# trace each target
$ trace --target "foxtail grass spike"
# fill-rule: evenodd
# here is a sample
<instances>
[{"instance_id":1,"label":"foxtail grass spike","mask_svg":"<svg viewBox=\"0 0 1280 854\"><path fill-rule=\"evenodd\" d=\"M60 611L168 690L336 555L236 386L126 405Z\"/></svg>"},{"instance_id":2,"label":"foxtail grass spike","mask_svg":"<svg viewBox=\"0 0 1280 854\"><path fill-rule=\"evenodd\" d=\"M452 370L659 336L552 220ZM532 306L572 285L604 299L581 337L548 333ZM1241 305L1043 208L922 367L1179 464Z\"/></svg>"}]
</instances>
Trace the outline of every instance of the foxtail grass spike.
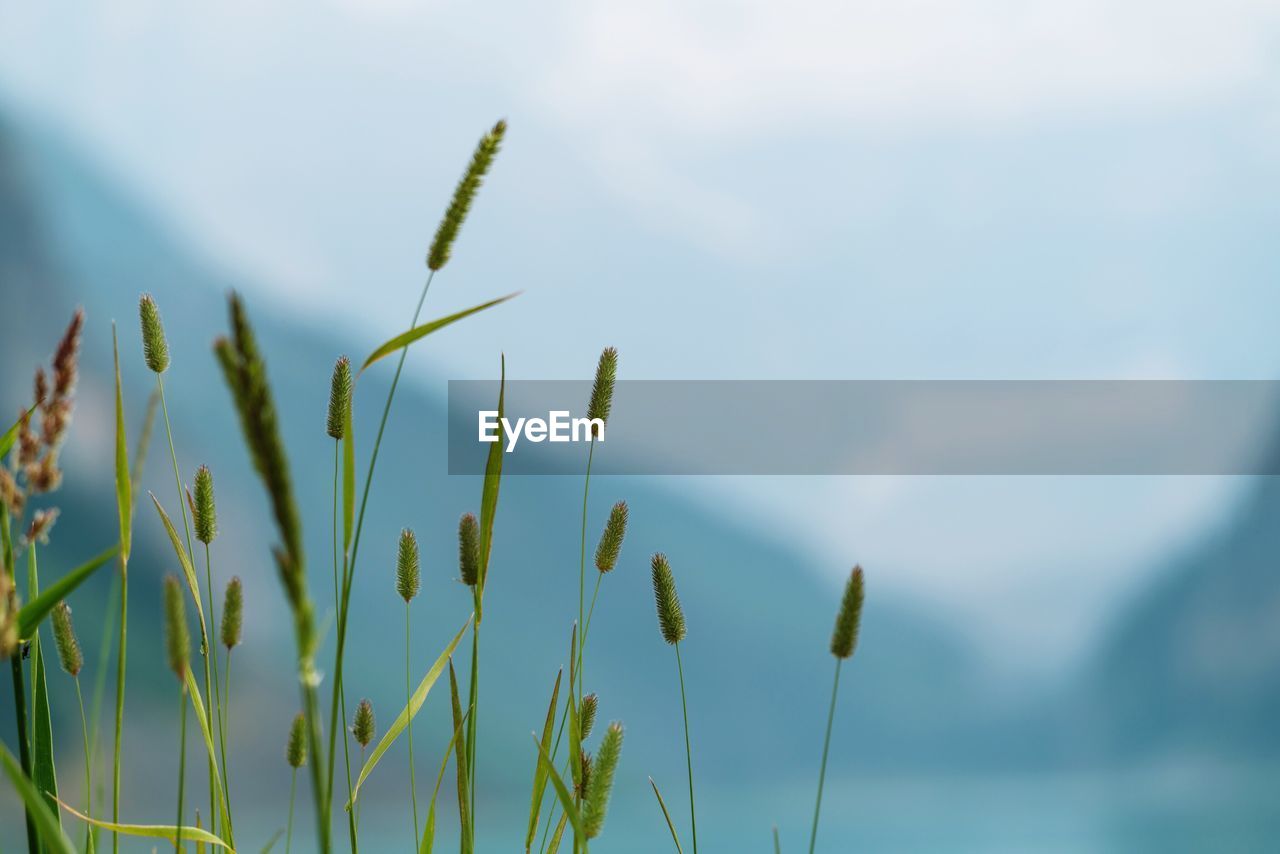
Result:
<instances>
[{"instance_id":1,"label":"foxtail grass spike","mask_svg":"<svg viewBox=\"0 0 1280 854\"><path fill-rule=\"evenodd\" d=\"M833 655L840 659L848 659L853 655L857 641L864 596L863 571L860 566L855 566L846 584L839 611L835 623L830 648Z\"/></svg>"},{"instance_id":2,"label":"foxtail grass spike","mask_svg":"<svg viewBox=\"0 0 1280 854\"><path fill-rule=\"evenodd\" d=\"M459 559L461 579L468 586L474 587L478 583L480 558L479 551L479 527L476 517L471 513L466 513L461 517L459 525Z\"/></svg>"},{"instance_id":3,"label":"foxtail grass spike","mask_svg":"<svg viewBox=\"0 0 1280 854\"><path fill-rule=\"evenodd\" d=\"M220 631L220 638L223 645L230 650L241 643L242 633L243 605L243 593L242 582L238 576L233 576L226 585Z\"/></svg>"},{"instance_id":4,"label":"foxtail grass spike","mask_svg":"<svg viewBox=\"0 0 1280 854\"><path fill-rule=\"evenodd\" d=\"M352 385L350 359L345 355L336 360L332 375L326 429L329 436L337 441L343 439L345 434L345 414L352 391Z\"/></svg>"},{"instance_id":5,"label":"foxtail grass spike","mask_svg":"<svg viewBox=\"0 0 1280 854\"><path fill-rule=\"evenodd\" d=\"M72 622L71 610L65 601L57 604L53 610L52 617L55 644L62 669L73 677L78 676L83 666L83 655Z\"/></svg>"},{"instance_id":6,"label":"foxtail grass spike","mask_svg":"<svg viewBox=\"0 0 1280 854\"><path fill-rule=\"evenodd\" d=\"M597 548L595 559L596 566L599 572L604 573L612 571L616 565L625 535L628 518L628 507L625 501L619 501L613 506Z\"/></svg>"},{"instance_id":7,"label":"foxtail grass spike","mask_svg":"<svg viewBox=\"0 0 1280 854\"><path fill-rule=\"evenodd\" d=\"M597 837L603 828L614 778L621 751L623 738L623 729L621 723L615 722L609 726L594 760L591 776L588 782L583 813L583 822L588 839Z\"/></svg>"},{"instance_id":8,"label":"foxtail grass spike","mask_svg":"<svg viewBox=\"0 0 1280 854\"><path fill-rule=\"evenodd\" d=\"M202 465L196 472L195 479L193 508L195 533L198 540L207 545L213 541L217 534L217 523L212 474L207 465Z\"/></svg>"},{"instance_id":9,"label":"foxtail grass spike","mask_svg":"<svg viewBox=\"0 0 1280 854\"><path fill-rule=\"evenodd\" d=\"M182 590L176 575L167 575L164 582L164 632L166 653L168 665L178 678L184 684L190 656L190 639Z\"/></svg>"},{"instance_id":10,"label":"foxtail grass spike","mask_svg":"<svg viewBox=\"0 0 1280 854\"><path fill-rule=\"evenodd\" d=\"M405 528L400 534L398 553L396 579L396 588L398 593L406 603L416 597L420 587L420 566L419 549L415 534L411 529Z\"/></svg>"},{"instance_id":11,"label":"foxtail grass spike","mask_svg":"<svg viewBox=\"0 0 1280 854\"><path fill-rule=\"evenodd\" d=\"M296 769L304 765L307 761L306 736L306 719L304 714L299 713L294 717L290 728L286 752L286 759L290 767Z\"/></svg>"},{"instance_id":12,"label":"foxtail grass spike","mask_svg":"<svg viewBox=\"0 0 1280 854\"><path fill-rule=\"evenodd\" d=\"M354 717L351 730L354 737L358 744L363 748L373 741L376 731L376 726L373 708L371 702L367 699L362 699L357 708Z\"/></svg>"},{"instance_id":13,"label":"foxtail grass spike","mask_svg":"<svg viewBox=\"0 0 1280 854\"><path fill-rule=\"evenodd\" d=\"M610 414L617 370L617 349L609 347L602 352L598 364L587 412L588 419L598 419L606 424ZM598 437L598 429L594 435Z\"/></svg>"},{"instance_id":14,"label":"foxtail grass spike","mask_svg":"<svg viewBox=\"0 0 1280 854\"><path fill-rule=\"evenodd\" d=\"M584 695L581 702L580 715L580 738L583 742L590 736L598 710L598 698L595 693Z\"/></svg>"},{"instance_id":15,"label":"foxtail grass spike","mask_svg":"<svg viewBox=\"0 0 1280 854\"><path fill-rule=\"evenodd\" d=\"M169 366L169 351L158 307L150 294L145 294L140 298L139 310L145 362L150 370L158 374L165 372Z\"/></svg>"},{"instance_id":16,"label":"foxtail grass spike","mask_svg":"<svg viewBox=\"0 0 1280 854\"><path fill-rule=\"evenodd\" d=\"M669 562L664 554L658 553L652 557L652 581L660 629L664 640L669 644L676 644L686 636L686 624L676 589L674 579Z\"/></svg>"},{"instance_id":17,"label":"foxtail grass spike","mask_svg":"<svg viewBox=\"0 0 1280 854\"><path fill-rule=\"evenodd\" d=\"M507 127L504 120L498 122L479 142L467 167L455 190L449 205L438 227L427 256L427 265L432 272L441 269L450 259L453 244L484 178L498 152Z\"/></svg>"}]
</instances>

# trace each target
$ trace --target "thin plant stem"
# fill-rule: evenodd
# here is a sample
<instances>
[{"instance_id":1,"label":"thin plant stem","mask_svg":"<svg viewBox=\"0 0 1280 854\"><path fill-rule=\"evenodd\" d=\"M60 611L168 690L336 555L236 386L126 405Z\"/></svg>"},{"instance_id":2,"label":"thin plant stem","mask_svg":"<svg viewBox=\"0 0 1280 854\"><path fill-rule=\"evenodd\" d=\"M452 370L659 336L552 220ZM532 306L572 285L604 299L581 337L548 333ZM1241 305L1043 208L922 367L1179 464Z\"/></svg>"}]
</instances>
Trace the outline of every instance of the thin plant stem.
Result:
<instances>
[{"instance_id":1,"label":"thin plant stem","mask_svg":"<svg viewBox=\"0 0 1280 854\"><path fill-rule=\"evenodd\" d=\"M339 613L341 608L341 599L339 577L338 503L339 497L339 479L341 442L335 439L334 448L333 501L332 512L332 521L334 600L335 613ZM352 782L348 739L343 738L344 765L349 804L352 794ZM349 839L352 853L358 852L358 846L355 820L350 810L347 811ZM345 687L335 683L335 695L338 699L341 707L342 721L347 721L347 709L345 703ZM328 785L332 788L332 774L334 743L336 732L336 721L331 721L330 754ZM346 572L344 555L344 564L342 575L344 584Z\"/></svg>"},{"instance_id":2,"label":"thin plant stem","mask_svg":"<svg viewBox=\"0 0 1280 854\"><path fill-rule=\"evenodd\" d=\"M226 788L225 776L226 770L225 734L223 725L222 696L219 684L219 674L217 654L217 644L212 642L206 636L206 668L212 661L212 686L214 695L207 721L216 722L222 769L224 797ZM213 594L211 560L211 552L209 544L205 542L206 572L206 583L209 606L208 615L208 625L213 626L218 625ZM218 813L211 804L210 823L216 835L216 829ZM230 803L228 799L227 804L227 822L231 824ZM228 827L228 838L232 835ZM211 800L215 797L211 791Z\"/></svg>"},{"instance_id":3,"label":"thin plant stem","mask_svg":"<svg viewBox=\"0 0 1280 854\"><path fill-rule=\"evenodd\" d=\"M232 650L228 648L225 660L225 667L223 672L224 686L222 693L221 716L220 724L224 733L229 731L230 687L230 678L232 654ZM226 744L225 740L221 744L222 754L223 794L226 801L228 816L230 816L231 808L231 797L229 785L229 769L227 761Z\"/></svg>"},{"instance_id":4,"label":"thin plant stem","mask_svg":"<svg viewBox=\"0 0 1280 854\"><path fill-rule=\"evenodd\" d=\"M92 784L91 755L89 743L87 720L85 714L79 678L77 675L74 680L82 725L82 731L85 771L85 785L86 815L92 818ZM86 849L91 853L94 847L91 833L86 830Z\"/></svg>"},{"instance_id":5,"label":"thin plant stem","mask_svg":"<svg viewBox=\"0 0 1280 854\"><path fill-rule=\"evenodd\" d=\"M778 827L775 825L772 830L774 849L775 854L781 854L780 837Z\"/></svg>"},{"instance_id":6,"label":"thin plant stem","mask_svg":"<svg viewBox=\"0 0 1280 854\"><path fill-rule=\"evenodd\" d=\"M343 672L347 621L351 589L366 508L381 443L398 383L407 355L407 347L402 349L384 407L368 467L349 558L345 563L341 606L338 612L337 647L335 657L334 697L331 705L330 722L330 735L327 774L328 783L327 790L331 802L333 786L334 754L337 714L340 697L343 707L343 720L346 720ZM433 269L427 278L417 304L410 327L416 326L424 303L435 274Z\"/></svg>"},{"instance_id":7,"label":"thin plant stem","mask_svg":"<svg viewBox=\"0 0 1280 854\"><path fill-rule=\"evenodd\" d=\"M833 725L841 668L844 659L837 658L836 662L832 693L820 769L820 773L811 834L809 853L813 854L816 844L816 840L830 742Z\"/></svg>"},{"instance_id":8,"label":"thin plant stem","mask_svg":"<svg viewBox=\"0 0 1280 854\"><path fill-rule=\"evenodd\" d=\"M179 690L180 706L180 740L177 800L177 817L175 833L175 847L181 853L182 847L182 822L184 803L185 763L187 700L185 686Z\"/></svg>"},{"instance_id":9,"label":"thin plant stem","mask_svg":"<svg viewBox=\"0 0 1280 854\"><path fill-rule=\"evenodd\" d=\"M106 600L106 616L103 623L90 707L91 732L90 753L95 761L99 759L99 726L101 718L102 699L104 694L110 654L113 646L111 642L115 627L116 611L113 607L120 592L119 576L113 576ZM95 849L99 830L96 825L87 825L86 830L87 838L86 849L92 844Z\"/></svg>"},{"instance_id":10,"label":"thin plant stem","mask_svg":"<svg viewBox=\"0 0 1280 854\"><path fill-rule=\"evenodd\" d=\"M120 612L118 654L117 662L112 791L112 822L119 824L120 783L121 779L121 756L126 674L127 666L127 623L128 585L127 562L122 556L120 563ZM117 831L112 831L112 843L113 854L119 854L119 835Z\"/></svg>"},{"instance_id":11,"label":"thin plant stem","mask_svg":"<svg viewBox=\"0 0 1280 854\"><path fill-rule=\"evenodd\" d=\"M584 618L586 534L590 476L594 452L595 436L593 431L589 449L584 485L582 507L580 554L579 601L578 626L583 628L584 632L580 634L577 646L578 703L581 704L584 683L583 670L585 639L585 623Z\"/></svg>"},{"instance_id":12,"label":"thin plant stem","mask_svg":"<svg viewBox=\"0 0 1280 854\"><path fill-rule=\"evenodd\" d=\"M183 520L187 554L194 561L195 554L192 544L187 504L180 474L164 388L162 374L156 373L156 380L165 426L178 500ZM206 623L201 624L201 650L204 668L204 689L206 709L206 720L213 720L213 689L211 683L210 657L211 653ZM210 802L210 827L216 831L215 786L214 781L217 774L216 761L210 756L208 760L208 782ZM212 602L212 593L210 584L210 599Z\"/></svg>"},{"instance_id":13,"label":"thin plant stem","mask_svg":"<svg viewBox=\"0 0 1280 854\"><path fill-rule=\"evenodd\" d=\"M410 790L414 822L414 840L419 839L419 828L416 798L416 785L413 752L413 715L409 713L407 729L409 764ZM406 687L406 709L410 706L412 697L410 635L410 612L409 601L405 602L405 628L406 650L405 665Z\"/></svg>"},{"instance_id":14,"label":"thin plant stem","mask_svg":"<svg viewBox=\"0 0 1280 854\"><path fill-rule=\"evenodd\" d=\"M27 730L27 715L25 687L22 674L21 655L14 655L10 657L14 694L14 709L19 745L19 761L22 772L29 780L31 777L31 761L30 746ZM4 569L12 582L16 583L15 561L11 531L10 510L7 505L0 502L0 551L4 564ZM39 841L31 812L24 809L29 854L37 854L39 847Z\"/></svg>"},{"instance_id":15,"label":"thin plant stem","mask_svg":"<svg viewBox=\"0 0 1280 854\"><path fill-rule=\"evenodd\" d=\"M295 799L297 775L297 770L295 767L292 771L286 839L286 854L289 854L291 847L291 842Z\"/></svg>"},{"instance_id":16,"label":"thin plant stem","mask_svg":"<svg viewBox=\"0 0 1280 854\"><path fill-rule=\"evenodd\" d=\"M679 643L677 642L675 646L680 684L686 746L686 754L688 775L690 810L693 852L696 854L697 848L696 813L694 802L694 790L689 729L685 685Z\"/></svg>"},{"instance_id":17,"label":"thin plant stem","mask_svg":"<svg viewBox=\"0 0 1280 854\"><path fill-rule=\"evenodd\" d=\"M479 658L478 623L472 622L472 648L469 699L469 715L467 723L467 764L469 776L469 808L470 838L474 845L475 833L476 748L478 724L478 689L479 673L478 662ZM478 601L476 611L479 612Z\"/></svg>"}]
</instances>

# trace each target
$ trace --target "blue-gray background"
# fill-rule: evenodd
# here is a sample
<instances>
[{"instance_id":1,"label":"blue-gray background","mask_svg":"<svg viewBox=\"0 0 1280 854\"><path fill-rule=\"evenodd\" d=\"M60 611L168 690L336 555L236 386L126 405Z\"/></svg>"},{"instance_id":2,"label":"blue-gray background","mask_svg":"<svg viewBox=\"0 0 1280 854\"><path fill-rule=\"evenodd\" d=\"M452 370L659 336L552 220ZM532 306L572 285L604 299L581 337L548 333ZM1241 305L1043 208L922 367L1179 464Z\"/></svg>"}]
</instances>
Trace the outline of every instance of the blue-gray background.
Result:
<instances>
[{"instance_id":1,"label":"blue-gray background","mask_svg":"<svg viewBox=\"0 0 1280 854\"><path fill-rule=\"evenodd\" d=\"M14 412L75 304L88 309L85 373L48 575L96 551L110 538L109 320L120 320L134 432L149 386L133 332L136 294L156 293L173 341L172 410L184 475L206 461L217 473L223 524L215 571L246 578L250 623L235 665L233 793L254 842L279 826L288 780L279 752L294 704L283 603L266 559L268 525L208 352L226 287L242 289L262 329L303 494L317 590L325 589L330 447L321 429L329 362L341 351L358 356L404 326L421 282L425 245L473 139L500 114L512 122L506 149L427 305L431 317L519 288L526 294L413 352L371 508L356 603L353 693L370 696L387 722L401 690L400 611L390 580L395 532L416 526L427 560L414 649L422 668L466 615L466 595L452 583L456 515L478 505L478 482L444 475L444 380L494 377L501 350L515 379L587 378L603 345L621 349L623 377L639 379L1274 379L1277 366L1278 12L1270 3L847 3L811 0L787 4L553 2L525 8L455 3L224 4L214 11L135 2L76 12L0 2L0 402ZM647 590L646 554L670 553L686 604L703 837L709 851L765 850L772 822L798 848L811 804L830 665L824 649L840 577L861 560L870 578L866 632L839 710L824 842L828 850L1265 850L1279 831L1280 690L1279 485L1254 478L865 478L603 478L593 486L592 531L617 497L632 502L634 526L619 569L605 587L588 678L629 738L604 851L661 851L664 831L647 787L652 773L678 803L682 759L671 658L656 636ZM481 850L507 850L520 835L532 766L527 733L539 724L576 600L578 481L528 477L504 487L486 637ZM162 531L143 507L134 583L126 818L161 822L170 814L176 728L157 644L158 574L171 568ZM364 819L390 849L409 840L401 754L375 777ZM62 777L79 779L72 686L52 673ZM438 696L417 732L422 779L446 740ZM96 617L106 578L73 601L94 672ZM389 378L385 366L362 380L357 417L369 425ZM173 502L163 456L153 456L145 484ZM0 846L8 850L16 816L9 792L0 793Z\"/></svg>"}]
</instances>

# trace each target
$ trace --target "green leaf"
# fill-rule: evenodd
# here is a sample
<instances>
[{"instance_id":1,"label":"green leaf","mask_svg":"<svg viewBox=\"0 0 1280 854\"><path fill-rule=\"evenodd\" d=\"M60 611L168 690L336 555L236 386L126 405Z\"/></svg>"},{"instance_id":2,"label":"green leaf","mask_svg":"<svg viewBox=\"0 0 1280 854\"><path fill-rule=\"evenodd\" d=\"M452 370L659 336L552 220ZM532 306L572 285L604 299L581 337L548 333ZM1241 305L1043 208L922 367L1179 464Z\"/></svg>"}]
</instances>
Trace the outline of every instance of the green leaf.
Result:
<instances>
[{"instance_id":1,"label":"green leaf","mask_svg":"<svg viewBox=\"0 0 1280 854\"><path fill-rule=\"evenodd\" d=\"M285 831L282 829L278 829L268 840L266 844L260 850L260 854L268 854L281 837L285 835Z\"/></svg>"},{"instance_id":2,"label":"green leaf","mask_svg":"<svg viewBox=\"0 0 1280 854\"><path fill-rule=\"evenodd\" d=\"M582 839L586 839L586 835L583 825L581 815L572 796L554 767L552 761L537 739L536 735L531 734L539 755L539 763L544 769L560 801L565 815L574 828L575 835ZM571 766L577 764L576 755L571 757Z\"/></svg>"},{"instance_id":3,"label":"green leaf","mask_svg":"<svg viewBox=\"0 0 1280 854\"><path fill-rule=\"evenodd\" d=\"M119 552L119 544L116 544L65 575L21 608L19 612L19 635L23 638L30 638L41 622L58 602L64 599L99 568L111 560Z\"/></svg>"},{"instance_id":4,"label":"green leaf","mask_svg":"<svg viewBox=\"0 0 1280 854\"><path fill-rule=\"evenodd\" d=\"M487 572L491 550L493 529L496 512L504 453L503 448L502 427L498 429L498 441L491 444L487 458L482 495L480 521L480 560L476 602L481 604L487 577ZM505 356L503 356L498 404L498 420L500 426L504 415L505 379ZM477 604L477 623L481 621L481 605Z\"/></svg>"},{"instance_id":5,"label":"green leaf","mask_svg":"<svg viewBox=\"0 0 1280 854\"><path fill-rule=\"evenodd\" d=\"M539 823L541 806L547 783L547 777L541 763L537 762L535 769L530 812L526 840L526 852L530 851ZM543 752L550 752L556 712L558 706L558 696L563 670L558 672L544 725L541 742Z\"/></svg>"},{"instance_id":6,"label":"green leaf","mask_svg":"<svg viewBox=\"0 0 1280 854\"><path fill-rule=\"evenodd\" d=\"M450 741L445 750L429 807L424 831L419 848L419 854L432 854L434 842L437 801L449 760L460 738L463 727L463 720L459 720L455 728Z\"/></svg>"},{"instance_id":7,"label":"green leaf","mask_svg":"<svg viewBox=\"0 0 1280 854\"><path fill-rule=\"evenodd\" d=\"M205 714L204 703L194 678L192 668L188 667L185 674L185 682L191 703L194 708L211 766L215 770L218 766L209 721ZM230 820L226 798L220 774L215 773L212 778L215 790L216 801L221 821L221 827L225 828L232 845L223 845L229 848L234 846L234 831ZM187 837L184 829L183 837Z\"/></svg>"},{"instance_id":8,"label":"green leaf","mask_svg":"<svg viewBox=\"0 0 1280 854\"><path fill-rule=\"evenodd\" d=\"M60 818L56 812L57 782L54 754L52 725L46 675L45 657L37 628L33 636L30 650L32 693L31 725L32 753L32 780L38 791L42 793L60 825ZM32 596L38 595L39 587L36 547L33 542L28 549L28 590Z\"/></svg>"},{"instance_id":9,"label":"green leaf","mask_svg":"<svg viewBox=\"0 0 1280 854\"><path fill-rule=\"evenodd\" d=\"M568 818L567 814L562 814L557 825L549 845L547 854L557 854L566 825Z\"/></svg>"},{"instance_id":10,"label":"green leaf","mask_svg":"<svg viewBox=\"0 0 1280 854\"><path fill-rule=\"evenodd\" d=\"M520 292L515 292L454 314L425 323L394 337L375 350L365 361L360 370L361 373L376 362L436 331L466 317L502 303L518 296Z\"/></svg>"},{"instance_id":11,"label":"green leaf","mask_svg":"<svg viewBox=\"0 0 1280 854\"><path fill-rule=\"evenodd\" d=\"M649 780L670 832L678 854L683 854L676 830L664 801L652 777ZM775 827L774 832L776 845L776 839L777 831Z\"/></svg>"},{"instance_id":12,"label":"green leaf","mask_svg":"<svg viewBox=\"0 0 1280 854\"><path fill-rule=\"evenodd\" d=\"M128 457L126 429L119 358L115 327L113 323L113 352L115 368L115 474L117 506L120 530L120 553L122 561L127 564L131 549L132 514L133 509L132 490L132 481Z\"/></svg>"},{"instance_id":13,"label":"green leaf","mask_svg":"<svg viewBox=\"0 0 1280 854\"><path fill-rule=\"evenodd\" d=\"M411 717L416 716L432 687L447 665L454 650L473 620L469 617L457 634L445 648L419 684L409 702L386 731L362 768L349 800L344 807L349 811L358 797L361 786L389 748L406 728Z\"/></svg>"},{"instance_id":14,"label":"green leaf","mask_svg":"<svg viewBox=\"0 0 1280 854\"><path fill-rule=\"evenodd\" d=\"M221 838L199 827L160 825L144 825L115 823L86 816L64 802L58 801L62 808L81 820L110 831L130 836L162 839L176 844L179 829L183 841L215 845L234 852L233 847Z\"/></svg>"},{"instance_id":15,"label":"green leaf","mask_svg":"<svg viewBox=\"0 0 1280 854\"><path fill-rule=\"evenodd\" d=\"M0 459L9 452L17 437L22 422L31 415L39 404L39 402L36 403L9 428L0 439Z\"/></svg>"},{"instance_id":16,"label":"green leaf","mask_svg":"<svg viewBox=\"0 0 1280 854\"><path fill-rule=\"evenodd\" d=\"M160 517L181 565L190 592L194 601L198 615L201 629L201 637L207 649L208 634L199 586L199 582L192 562L180 540L175 528L170 519L153 493L149 494Z\"/></svg>"},{"instance_id":17,"label":"green leaf","mask_svg":"<svg viewBox=\"0 0 1280 854\"><path fill-rule=\"evenodd\" d=\"M464 740L458 740L455 745L456 754L455 761L461 844L461 854L471 854L474 845L470 833L468 773ZM456 729L461 729L471 710L466 715L462 713L455 670L450 659L449 668L452 718Z\"/></svg>"},{"instance_id":18,"label":"green leaf","mask_svg":"<svg viewBox=\"0 0 1280 854\"><path fill-rule=\"evenodd\" d=\"M46 801L28 778L22 773L19 763L4 744L0 741L0 766L21 797L44 845L57 854L75 854L75 849L73 844L63 831L57 818Z\"/></svg>"}]
</instances>

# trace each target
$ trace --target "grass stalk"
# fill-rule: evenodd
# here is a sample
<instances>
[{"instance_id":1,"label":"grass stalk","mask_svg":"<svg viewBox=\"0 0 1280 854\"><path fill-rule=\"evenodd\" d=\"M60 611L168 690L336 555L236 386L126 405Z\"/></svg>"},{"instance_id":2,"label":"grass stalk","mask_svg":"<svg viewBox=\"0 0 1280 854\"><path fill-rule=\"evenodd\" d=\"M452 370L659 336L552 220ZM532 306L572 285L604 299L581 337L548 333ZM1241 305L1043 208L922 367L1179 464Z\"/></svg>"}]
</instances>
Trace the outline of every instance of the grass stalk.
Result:
<instances>
[{"instance_id":1,"label":"grass stalk","mask_svg":"<svg viewBox=\"0 0 1280 854\"><path fill-rule=\"evenodd\" d=\"M594 452L595 438L594 431L589 446L588 458L584 482L581 521L580 553L579 602L578 625L584 630L580 633L577 652L578 702L580 706L583 693L583 664L586 635L585 610L585 564L589 486Z\"/></svg>"},{"instance_id":2,"label":"grass stalk","mask_svg":"<svg viewBox=\"0 0 1280 854\"><path fill-rule=\"evenodd\" d=\"M297 768L292 769L286 837L286 854L290 853L294 811L297 776Z\"/></svg>"},{"instance_id":3,"label":"grass stalk","mask_svg":"<svg viewBox=\"0 0 1280 854\"><path fill-rule=\"evenodd\" d=\"M175 844L177 851L182 852L182 821L184 806L185 761L187 702L185 686L181 686L179 692L180 714L180 735L179 766L177 792L177 816L175 838Z\"/></svg>"},{"instance_id":4,"label":"grass stalk","mask_svg":"<svg viewBox=\"0 0 1280 854\"><path fill-rule=\"evenodd\" d=\"M414 824L414 840L420 839L419 830L418 812L416 798L416 782L414 765L413 742L413 715L409 715L407 726L408 754L410 786L410 791ZM409 602L405 602L405 667L406 689L406 708L411 704L413 691L411 669L410 622L410 609Z\"/></svg>"},{"instance_id":5,"label":"grass stalk","mask_svg":"<svg viewBox=\"0 0 1280 854\"><path fill-rule=\"evenodd\" d=\"M834 719L842 663L844 659L837 656L831 699L820 768L820 772L809 849L810 854L814 853L818 827L829 748Z\"/></svg>"},{"instance_id":6,"label":"grass stalk","mask_svg":"<svg viewBox=\"0 0 1280 854\"><path fill-rule=\"evenodd\" d=\"M217 644L211 640L206 632L204 639L206 672L212 663L212 685L213 699L208 698L208 689L206 689L207 720L217 727L218 744L221 758L224 795L226 791L226 759L223 705L219 677L217 654ZM212 583L211 552L209 544L205 542L206 572L206 581L208 604L208 626L218 625ZM217 832L217 812L215 803L211 803L210 824L213 832ZM227 820L231 821L230 802L228 797L227 806ZM214 796L211 787L211 802ZM230 827L225 830L230 836ZM215 766L213 772L218 773Z\"/></svg>"},{"instance_id":7,"label":"grass stalk","mask_svg":"<svg viewBox=\"0 0 1280 854\"><path fill-rule=\"evenodd\" d=\"M692 840L692 851L696 854L697 848L696 813L694 798L694 789L686 693L679 643L673 644L675 648L680 685L686 749Z\"/></svg>"},{"instance_id":8,"label":"grass stalk","mask_svg":"<svg viewBox=\"0 0 1280 854\"><path fill-rule=\"evenodd\" d=\"M89 741L87 720L84 707L79 677L77 675L74 679L82 726L82 732L85 772L85 796L86 802L85 815L92 817L92 775L91 754ZM92 854L94 848L92 833L86 833L86 850Z\"/></svg>"},{"instance_id":9,"label":"grass stalk","mask_svg":"<svg viewBox=\"0 0 1280 854\"><path fill-rule=\"evenodd\" d=\"M339 575L338 505L339 501L339 477L341 453L341 440L334 440L334 464L332 520L334 597L335 614L341 614L341 588L345 586L346 568L346 560L344 555L341 585ZM352 781L350 761L349 741L344 737L343 746L344 766L347 790L347 802L352 799ZM334 708L340 707L343 722L348 720L344 686L335 682L334 697L337 703ZM349 841L352 853L358 852L358 845L355 818L351 811L347 811ZM335 748L336 722L331 715L330 756L328 784L332 792L332 774ZM336 666L340 678L340 665L342 653L339 651Z\"/></svg>"},{"instance_id":10,"label":"grass stalk","mask_svg":"<svg viewBox=\"0 0 1280 854\"><path fill-rule=\"evenodd\" d=\"M397 387L408 352L407 348L401 351L385 404L372 450L366 476L349 556L345 559L342 599L337 617L338 623L334 673L334 696L331 703L330 720L330 733L327 775L330 806L332 802L332 786L334 766L334 752L339 700L343 708L343 719L346 720L343 674L346 635L351 587L355 571L364 518L381 443ZM427 278L420 296L409 329L416 326L435 273L432 269ZM353 831L352 840L354 852L355 839Z\"/></svg>"},{"instance_id":11,"label":"grass stalk","mask_svg":"<svg viewBox=\"0 0 1280 854\"><path fill-rule=\"evenodd\" d=\"M479 668L479 621L472 623L472 647L469 694L469 713L467 721L467 739L466 744L469 791L469 837L474 845L475 835L475 816L476 812L475 795L476 757Z\"/></svg>"},{"instance_id":12,"label":"grass stalk","mask_svg":"<svg viewBox=\"0 0 1280 854\"><path fill-rule=\"evenodd\" d=\"M121 770L121 758L127 661L128 574L127 569L127 560L122 554L120 562L120 610L116 686L112 788L112 824L119 824L119 813ZM112 837L112 846L113 854L119 854L119 833L113 830Z\"/></svg>"}]
</instances>

